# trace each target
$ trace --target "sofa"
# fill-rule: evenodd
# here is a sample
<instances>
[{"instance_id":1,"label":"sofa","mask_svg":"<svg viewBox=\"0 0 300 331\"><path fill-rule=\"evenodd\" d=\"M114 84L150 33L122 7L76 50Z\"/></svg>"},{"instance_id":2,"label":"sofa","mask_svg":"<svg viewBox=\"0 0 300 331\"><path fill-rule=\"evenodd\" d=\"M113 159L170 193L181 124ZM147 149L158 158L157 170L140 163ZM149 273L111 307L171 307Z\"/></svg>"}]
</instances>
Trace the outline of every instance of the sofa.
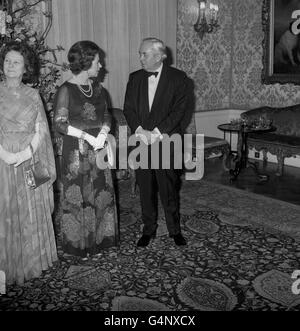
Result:
<instances>
[{"instance_id":1,"label":"sofa","mask_svg":"<svg viewBox=\"0 0 300 331\"><path fill-rule=\"evenodd\" d=\"M249 122L263 120L271 121L276 130L271 132L249 133L247 143L249 149L255 148L258 152L262 151L264 164L265 165L267 161L267 152L276 155L278 164L276 174L277 175L282 177L285 158L300 156L300 104L284 107L272 107L264 106L249 110L241 114L241 119Z\"/></svg>"}]
</instances>

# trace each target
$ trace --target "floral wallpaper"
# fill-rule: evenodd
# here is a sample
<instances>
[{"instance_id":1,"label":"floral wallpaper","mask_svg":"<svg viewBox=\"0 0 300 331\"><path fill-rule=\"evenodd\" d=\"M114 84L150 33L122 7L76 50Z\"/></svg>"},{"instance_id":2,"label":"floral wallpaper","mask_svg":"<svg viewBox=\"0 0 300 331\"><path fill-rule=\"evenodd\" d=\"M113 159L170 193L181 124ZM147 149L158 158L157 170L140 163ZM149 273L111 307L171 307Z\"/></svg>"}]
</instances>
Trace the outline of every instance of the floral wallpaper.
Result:
<instances>
[{"instance_id":1,"label":"floral wallpaper","mask_svg":"<svg viewBox=\"0 0 300 331\"><path fill-rule=\"evenodd\" d=\"M216 33L206 34L202 41L192 27L197 18L197 0L178 0L177 66L186 72L195 82L196 112L221 109L248 109L264 105L273 106L285 106L300 103L300 87L292 84L285 84L263 85L261 82L262 60L263 51L262 46L263 34L261 17L263 0L213 0L219 7L219 20L220 28Z\"/></svg>"}]
</instances>

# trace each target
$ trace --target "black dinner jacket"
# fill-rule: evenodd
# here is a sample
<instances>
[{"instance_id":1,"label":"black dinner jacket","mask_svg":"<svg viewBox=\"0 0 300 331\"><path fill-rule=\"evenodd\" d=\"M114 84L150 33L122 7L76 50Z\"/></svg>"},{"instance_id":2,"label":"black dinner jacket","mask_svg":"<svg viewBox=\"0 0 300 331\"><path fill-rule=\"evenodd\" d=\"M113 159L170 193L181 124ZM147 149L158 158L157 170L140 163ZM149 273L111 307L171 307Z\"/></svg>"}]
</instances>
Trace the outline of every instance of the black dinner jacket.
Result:
<instances>
[{"instance_id":1,"label":"black dinner jacket","mask_svg":"<svg viewBox=\"0 0 300 331\"><path fill-rule=\"evenodd\" d=\"M151 112L149 111L148 88L148 78L145 70L139 70L130 74L125 96L124 109L124 115L133 134L140 125L144 129L152 131L156 127L164 134L182 133L180 125L185 113L187 98L187 77L184 72L175 68L163 65L161 74L153 102Z\"/></svg>"}]
</instances>

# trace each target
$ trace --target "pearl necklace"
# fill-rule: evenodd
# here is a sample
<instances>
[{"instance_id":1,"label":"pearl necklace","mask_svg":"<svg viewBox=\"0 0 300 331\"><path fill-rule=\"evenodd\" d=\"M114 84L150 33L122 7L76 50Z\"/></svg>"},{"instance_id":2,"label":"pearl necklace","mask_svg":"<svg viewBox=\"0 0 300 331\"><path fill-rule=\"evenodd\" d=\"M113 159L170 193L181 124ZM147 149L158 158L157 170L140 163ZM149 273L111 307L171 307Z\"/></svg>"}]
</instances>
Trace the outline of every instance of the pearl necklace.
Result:
<instances>
[{"instance_id":1,"label":"pearl necklace","mask_svg":"<svg viewBox=\"0 0 300 331\"><path fill-rule=\"evenodd\" d=\"M76 83L77 86L83 95L84 95L88 98L91 98L93 94L93 89L92 85L90 81L88 81L88 88L89 89L85 90L83 88L80 84Z\"/></svg>"}]
</instances>

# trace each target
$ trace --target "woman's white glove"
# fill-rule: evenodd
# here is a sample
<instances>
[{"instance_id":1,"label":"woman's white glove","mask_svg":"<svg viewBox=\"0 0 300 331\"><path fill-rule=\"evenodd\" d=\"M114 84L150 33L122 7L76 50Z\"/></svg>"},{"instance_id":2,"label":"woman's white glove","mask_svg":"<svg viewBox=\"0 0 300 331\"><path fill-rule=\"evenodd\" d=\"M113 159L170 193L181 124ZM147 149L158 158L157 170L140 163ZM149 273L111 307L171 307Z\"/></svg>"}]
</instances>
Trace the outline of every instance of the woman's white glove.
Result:
<instances>
[{"instance_id":1,"label":"woman's white glove","mask_svg":"<svg viewBox=\"0 0 300 331\"><path fill-rule=\"evenodd\" d=\"M16 153L11 153L2 148L2 146L0 146L0 159L2 159L6 164L11 165L15 164L17 161Z\"/></svg>"},{"instance_id":2,"label":"woman's white glove","mask_svg":"<svg viewBox=\"0 0 300 331\"><path fill-rule=\"evenodd\" d=\"M107 134L103 133L105 132L100 132L97 137L96 140L96 146L94 148L95 150L102 149L104 146L105 142L107 138Z\"/></svg>"},{"instance_id":3,"label":"woman's white glove","mask_svg":"<svg viewBox=\"0 0 300 331\"><path fill-rule=\"evenodd\" d=\"M15 162L14 167L17 167L26 161L32 158L32 153L30 148L29 146L24 150L20 152L16 153L15 152L16 160L16 164Z\"/></svg>"},{"instance_id":4,"label":"woman's white glove","mask_svg":"<svg viewBox=\"0 0 300 331\"><path fill-rule=\"evenodd\" d=\"M97 146L97 141L95 137L87 133L84 133L83 137L84 136L83 140L84 139L86 141L94 148Z\"/></svg>"},{"instance_id":5,"label":"woman's white glove","mask_svg":"<svg viewBox=\"0 0 300 331\"><path fill-rule=\"evenodd\" d=\"M81 130L69 125L67 134L71 136L78 137L76 138L82 139L86 141L94 148L95 148L96 144L96 138L93 136L82 130Z\"/></svg>"},{"instance_id":6,"label":"woman's white glove","mask_svg":"<svg viewBox=\"0 0 300 331\"><path fill-rule=\"evenodd\" d=\"M96 139L97 140L97 144L95 148L95 150L102 149L104 146L105 142L107 139L108 134L110 130L110 127L105 124L101 129L101 130L98 135Z\"/></svg>"}]
</instances>

